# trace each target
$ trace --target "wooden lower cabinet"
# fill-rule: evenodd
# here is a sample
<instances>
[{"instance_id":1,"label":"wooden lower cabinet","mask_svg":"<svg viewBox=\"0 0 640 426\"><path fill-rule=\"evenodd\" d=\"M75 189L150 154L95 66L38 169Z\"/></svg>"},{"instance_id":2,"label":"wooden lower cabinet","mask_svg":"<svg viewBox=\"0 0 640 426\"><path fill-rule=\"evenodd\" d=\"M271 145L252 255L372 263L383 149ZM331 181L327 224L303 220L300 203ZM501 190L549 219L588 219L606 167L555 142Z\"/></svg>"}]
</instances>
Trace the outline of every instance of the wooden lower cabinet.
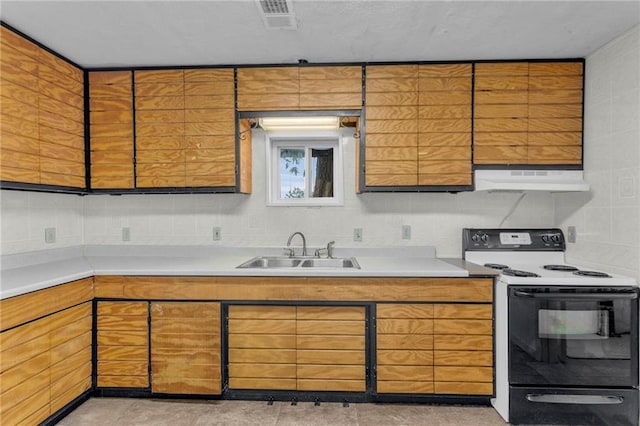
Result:
<instances>
[{"instance_id":1,"label":"wooden lower cabinet","mask_svg":"<svg viewBox=\"0 0 640 426\"><path fill-rule=\"evenodd\" d=\"M493 395L493 340L492 304L444 304L378 304L376 325L377 343L377 393L405 393L410 394L419 393L481 395Z\"/></svg>"},{"instance_id":2,"label":"wooden lower cabinet","mask_svg":"<svg viewBox=\"0 0 640 426\"><path fill-rule=\"evenodd\" d=\"M148 302L118 301L98 301L97 309L97 387L138 388L149 388L149 349Z\"/></svg>"},{"instance_id":3,"label":"wooden lower cabinet","mask_svg":"<svg viewBox=\"0 0 640 426\"><path fill-rule=\"evenodd\" d=\"M278 306L229 305L228 345L229 389L256 389L314 391L347 391L362 392L366 390L365 367L366 363L365 346L365 306Z\"/></svg>"},{"instance_id":4,"label":"wooden lower cabinet","mask_svg":"<svg viewBox=\"0 0 640 426\"><path fill-rule=\"evenodd\" d=\"M92 307L89 301L5 331L0 334L1 343L0 374L0 417L2 425L39 424L83 393L91 388L92 358L91 354L92 326Z\"/></svg>"},{"instance_id":5,"label":"wooden lower cabinet","mask_svg":"<svg viewBox=\"0 0 640 426\"><path fill-rule=\"evenodd\" d=\"M151 388L153 393L217 395L221 394L221 382L220 353L221 343L220 304L216 302L152 302L151 307L151 367L152 381Z\"/></svg>"}]
</instances>

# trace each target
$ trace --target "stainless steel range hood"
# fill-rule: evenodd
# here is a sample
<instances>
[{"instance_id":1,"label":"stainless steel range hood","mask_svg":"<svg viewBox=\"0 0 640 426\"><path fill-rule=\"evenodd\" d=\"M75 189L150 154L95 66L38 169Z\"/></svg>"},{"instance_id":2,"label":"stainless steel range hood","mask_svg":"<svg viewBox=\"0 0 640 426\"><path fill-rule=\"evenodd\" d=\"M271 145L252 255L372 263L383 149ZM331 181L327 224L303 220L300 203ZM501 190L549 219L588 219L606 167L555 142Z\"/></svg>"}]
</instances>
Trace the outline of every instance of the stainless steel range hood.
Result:
<instances>
[{"instance_id":1,"label":"stainless steel range hood","mask_svg":"<svg viewBox=\"0 0 640 426\"><path fill-rule=\"evenodd\" d=\"M584 181L583 176L583 171L579 170L475 170L475 191L537 191L560 192L583 192L589 190L589 184Z\"/></svg>"}]
</instances>

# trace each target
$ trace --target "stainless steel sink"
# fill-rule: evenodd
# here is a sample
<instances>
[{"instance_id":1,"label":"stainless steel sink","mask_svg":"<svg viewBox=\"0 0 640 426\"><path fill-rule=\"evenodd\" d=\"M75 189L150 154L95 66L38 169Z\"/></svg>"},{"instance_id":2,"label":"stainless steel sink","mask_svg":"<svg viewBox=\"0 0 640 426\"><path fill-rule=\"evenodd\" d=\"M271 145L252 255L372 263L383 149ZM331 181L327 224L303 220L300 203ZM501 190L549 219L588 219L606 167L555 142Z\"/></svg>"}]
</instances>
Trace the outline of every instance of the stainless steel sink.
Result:
<instances>
[{"instance_id":1,"label":"stainless steel sink","mask_svg":"<svg viewBox=\"0 0 640 426\"><path fill-rule=\"evenodd\" d=\"M361 269L355 258L312 258L260 256L251 259L236 267L246 269L282 269L303 267L304 268L326 268L335 269L350 268Z\"/></svg>"},{"instance_id":2,"label":"stainless steel sink","mask_svg":"<svg viewBox=\"0 0 640 426\"><path fill-rule=\"evenodd\" d=\"M315 258L305 260L301 263L300 267L307 268L352 268L361 269L355 258Z\"/></svg>"},{"instance_id":3,"label":"stainless steel sink","mask_svg":"<svg viewBox=\"0 0 640 426\"><path fill-rule=\"evenodd\" d=\"M296 258L282 257L256 257L238 266L237 268L263 268L261 269L270 268L290 268L299 266L303 259Z\"/></svg>"}]
</instances>

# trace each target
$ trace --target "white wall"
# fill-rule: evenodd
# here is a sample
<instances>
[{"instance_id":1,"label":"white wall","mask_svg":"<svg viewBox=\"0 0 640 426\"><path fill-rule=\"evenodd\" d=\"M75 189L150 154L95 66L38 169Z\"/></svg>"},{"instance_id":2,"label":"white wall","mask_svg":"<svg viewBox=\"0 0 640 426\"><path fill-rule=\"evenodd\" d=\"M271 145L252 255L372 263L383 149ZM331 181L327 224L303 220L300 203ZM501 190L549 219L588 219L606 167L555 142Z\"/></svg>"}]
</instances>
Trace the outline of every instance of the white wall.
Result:
<instances>
[{"instance_id":1,"label":"white wall","mask_svg":"<svg viewBox=\"0 0 640 426\"><path fill-rule=\"evenodd\" d=\"M348 136L344 151L345 177L345 205L341 207L267 207L265 191L265 162L264 133L256 131L253 140L253 193L249 195L225 194L203 195L138 195L118 196L94 195L85 197L85 244L121 244L121 227L128 226L131 230L131 244L216 244L236 246L284 246L289 235L295 231L303 231L310 246L320 247L333 239L338 246L416 245L421 244L436 245L439 256L460 256L461 228L465 226L496 227L520 195L511 193L503 194L470 193L450 194L355 194L355 148L353 138ZM527 195L505 226L551 226L553 222L553 203L550 194ZM401 227L404 223L412 226L412 240L401 240ZM353 243L353 230L356 226L363 228L363 243ZM212 241L212 229L215 225L222 227L222 241Z\"/></svg>"},{"instance_id":2,"label":"white wall","mask_svg":"<svg viewBox=\"0 0 640 426\"><path fill-rule=\"evenodd\" d=\"M598 50L586 58L585 85L585 126L584 135L585 177L592 187L590 194L555 195L555 221L564 228L570 225L578 227L577 243L568 246L568 260L640 278L640 25L636 27Z\"/></svg>"},{"instance_id":3,"label":"white wall","mask_svg":"<svg viewBox=\"0 0 640 426\"><path fill-rule=\"evenodd\" d=\"M28 192L1 190L0 194L1 246L1 254L7 254L80 245L84 240L83 197L75 195ZM56 227L56 243L45 243L45 228Z\"/></svg>"}]
</instances>

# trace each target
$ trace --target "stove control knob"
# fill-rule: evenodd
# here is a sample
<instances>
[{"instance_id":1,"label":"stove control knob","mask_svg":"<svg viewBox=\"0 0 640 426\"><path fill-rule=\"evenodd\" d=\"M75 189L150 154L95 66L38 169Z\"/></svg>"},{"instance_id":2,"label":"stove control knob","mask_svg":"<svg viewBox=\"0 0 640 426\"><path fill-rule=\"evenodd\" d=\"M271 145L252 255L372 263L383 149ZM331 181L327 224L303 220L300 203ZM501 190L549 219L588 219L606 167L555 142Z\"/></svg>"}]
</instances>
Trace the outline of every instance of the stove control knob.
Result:
<instances>
[{"instance_id":1,"label":"stove control knob","mask_svg":"<svg viewBox=\"0 0 640 426\"><path fill-rule=\"evenodd\" d=\"M560 235L556 234L551 236L551 240L555 243L559 243L560 241Z\"/></svg>"},{"instance_id":2,"label":"stove control knob","mask_svg":"<svg viewBox=\"0 0 640 426\"><path fill-rule=\"evenodd\" d=\"M545 243L549 243L550 239L551 238L547 235L543 235L542 237L542 241Z\"/></svg>"},{"instance_id":3,"label":"stove control knob","mask_svg":"<svg viewBox=\"0 0 640 426\"><path fill-rule=\"evenodd\" d=\"M483 234L481 237L481 240L486 243L487 241L488 243L489 236L487 234Z\"/></svg>"},{"instance_id":4,"label":"stove control knob","mask_svg":"<svg viewBox=\"0 0 640 426\"><path fill-rule=\"evenodd\" d=\"M475 242L481 241L480 240L480 235L478 234L474 234L473 236L472 234L471 240Z\"/></svg>"}]
</instances>

